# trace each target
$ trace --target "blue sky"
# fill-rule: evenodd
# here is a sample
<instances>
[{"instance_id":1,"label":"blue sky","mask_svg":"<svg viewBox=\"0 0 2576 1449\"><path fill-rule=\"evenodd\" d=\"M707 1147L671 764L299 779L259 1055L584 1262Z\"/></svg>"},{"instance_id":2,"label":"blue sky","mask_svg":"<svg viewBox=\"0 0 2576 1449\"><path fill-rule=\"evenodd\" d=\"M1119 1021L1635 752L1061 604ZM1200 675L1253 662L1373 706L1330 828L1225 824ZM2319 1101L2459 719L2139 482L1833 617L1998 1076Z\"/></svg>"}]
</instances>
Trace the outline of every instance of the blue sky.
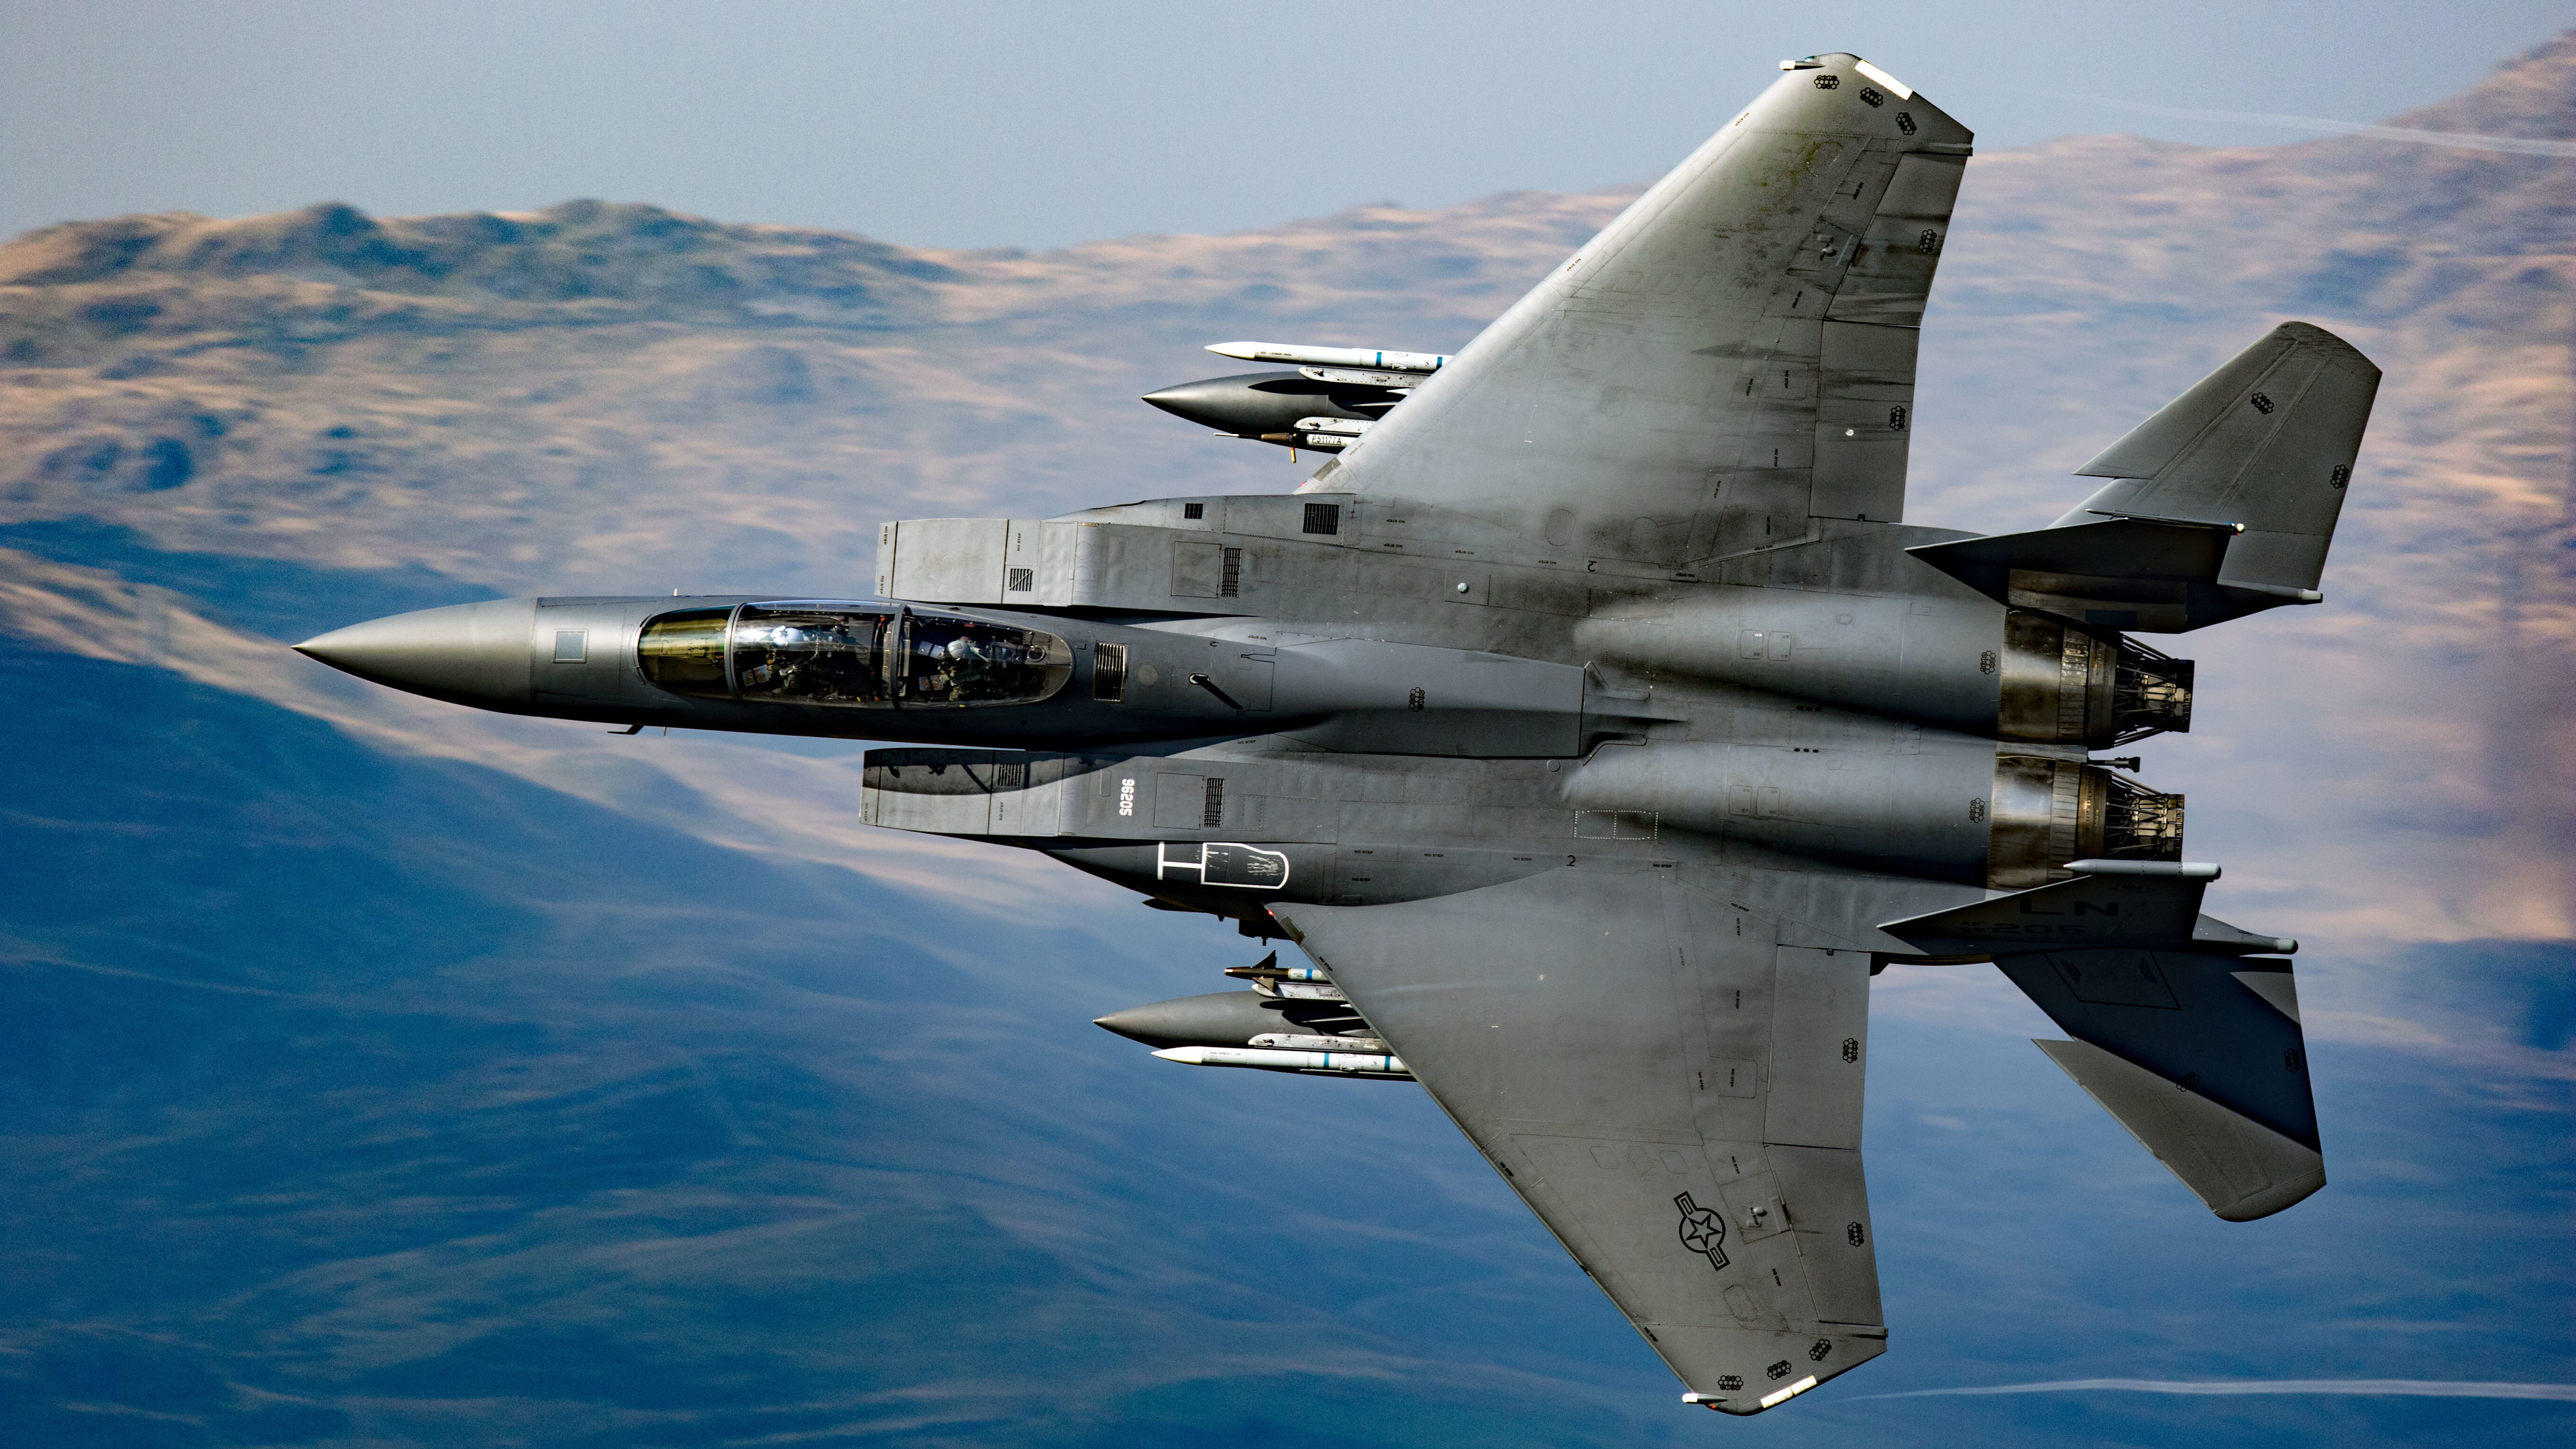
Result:
<instances>
[{"instance_id":1,"label":"blue sky","mask_svg":"<svg viewBox=\"0 0 2576 1449\"><path fill-rule=\"evenodd\" d=\"M1680 0L1564 6L1521 0L1297 3L954 4L435 0L401 6L288 0L26 0L0 10L0 235L68 218L175 209L234 216L337 198L381 214L538 207L580 195L651 202L730 220L819 224L919 246L1050 246L1137 232L1236 230L1376 199L1434 206L1506 189L1579 190L1658 173L1761 83L1750 65L1831 48L1864 53L1976 126L1988 146L2115 129L2205 144L2275 142L2297 133L2256 123L2194 121L2112 103L2370 121L2456 93L2501 59L2576 23L2566 0L2493 0L2462 6L2311 0L2179 0L2151 6L2004 0L1969 7L1867 0L1831 7Z\"/></svg>"}]
</instances>

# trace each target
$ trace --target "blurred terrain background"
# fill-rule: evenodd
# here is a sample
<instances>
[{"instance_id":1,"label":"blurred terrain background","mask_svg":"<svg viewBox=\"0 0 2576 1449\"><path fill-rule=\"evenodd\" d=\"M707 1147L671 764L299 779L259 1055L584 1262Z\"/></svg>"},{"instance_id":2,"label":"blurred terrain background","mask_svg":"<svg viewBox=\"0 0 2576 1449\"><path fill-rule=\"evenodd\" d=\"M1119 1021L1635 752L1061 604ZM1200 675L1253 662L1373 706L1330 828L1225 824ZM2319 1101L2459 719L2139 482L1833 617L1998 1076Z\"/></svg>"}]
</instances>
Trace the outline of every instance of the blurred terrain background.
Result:
<instances>
[{"instance_id":1,"label":"blurred terrain background","mask_svg":"<svg viewBox=\"0 0 2576 1449\"><path fill-rule=\"evenodd\" d=\"M2389 127L2562 144L2560 154L2354 137L2227 147L2103 134L1988 146L1971 166L1926 328L1909 519L1986 531L2038 526L2089 489L2067 471L2283 317L2331 327L2387 369L2320 607L2279 611L2178 642L2202 663L2197 732L2150 742L2147 780L2191 796L2191 855L2227 864L2213 911L2309 943L2298 961L2334 1186L2292 1214L2220 1225L2023 1041L2047 1023L1987 968L1893 968L1878 981L1869 1155L1895 1353L1781 1415L1706 1424L1504 1188L1413 1088L1172 1069L1087 1024L1114 1007L1209 988L1250 944L1029 857L857 827L858 743L643 736L474 714L356 685L282 647L321 629L408 607L540 591L864 593L881 518L1042 513L1176 493L1285 491L1310 472L1277 450L1199 435L1131 399L1235 366L1195 349L1237 337L1453 351L1639 189L1507 193L1447 206L1366 205L1252 230L959 251L587 200L526 211L378 217L341 202L224 220L175 211L41 226L0 246L0 962L8 1274L0 1286L0 1436L26 1445L996 1443L1842 1443L1863 1432L1937 1445L2059 1435L2117 1444L2565 1443L2576 1414L2564 1400L2119 1394L1880 1398L1909 1390L2092 1378L2572 1382L2569 1137L2576 1120L2576 530L2576 37L2560 37ZM1721 110L1762 85L1761 58L1713 92Z\"/></svg>"}]
</instances>

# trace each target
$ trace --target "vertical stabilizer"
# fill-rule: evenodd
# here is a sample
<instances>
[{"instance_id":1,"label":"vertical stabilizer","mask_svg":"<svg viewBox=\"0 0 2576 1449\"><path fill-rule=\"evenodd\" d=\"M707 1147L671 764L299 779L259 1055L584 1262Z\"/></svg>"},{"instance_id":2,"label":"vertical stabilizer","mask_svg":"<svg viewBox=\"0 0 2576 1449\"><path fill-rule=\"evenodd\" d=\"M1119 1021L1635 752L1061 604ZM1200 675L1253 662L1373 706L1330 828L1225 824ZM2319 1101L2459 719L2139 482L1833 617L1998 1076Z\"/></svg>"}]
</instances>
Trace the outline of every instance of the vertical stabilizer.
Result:
<instances>
[{"instance_id":1,"label":"vertical stabilizer","mask_svg":"<svg viewBox=\"0 0 2576 1449\"><path fill-rule=\"evenodd\" d=\"M2296 321L2282 324L2141 424L2077 472L2115 480L2056 522L2061 527L2123 517L2238 526L2228 543L2218 584L2277 595L2316 590L2381 373L2354 347L2319 327Z\"/></svg>"}]
</instances>

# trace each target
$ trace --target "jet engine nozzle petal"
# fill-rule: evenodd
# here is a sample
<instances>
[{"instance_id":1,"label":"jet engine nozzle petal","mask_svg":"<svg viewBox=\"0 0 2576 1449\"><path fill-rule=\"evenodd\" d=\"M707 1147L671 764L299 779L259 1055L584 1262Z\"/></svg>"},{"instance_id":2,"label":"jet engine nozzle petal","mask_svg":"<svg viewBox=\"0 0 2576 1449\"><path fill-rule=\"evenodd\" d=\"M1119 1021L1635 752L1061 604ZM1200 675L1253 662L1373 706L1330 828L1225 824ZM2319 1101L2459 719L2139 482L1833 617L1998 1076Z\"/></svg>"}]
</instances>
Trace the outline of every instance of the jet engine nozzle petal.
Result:
<instances>
[{"instance_id":1,"label":"jet engine nozzle petal","mask_svg":"<svg viewBox=\"0 0 2576 1449\"><path fill-rule=\"evenodd\" d=\"M293 646L297 652L360 678L424 696L491 709L524 709L531 701L531 669L537 602L521 598L449 606L383 617L324 633Z\"/></svg>"}]
</instances>

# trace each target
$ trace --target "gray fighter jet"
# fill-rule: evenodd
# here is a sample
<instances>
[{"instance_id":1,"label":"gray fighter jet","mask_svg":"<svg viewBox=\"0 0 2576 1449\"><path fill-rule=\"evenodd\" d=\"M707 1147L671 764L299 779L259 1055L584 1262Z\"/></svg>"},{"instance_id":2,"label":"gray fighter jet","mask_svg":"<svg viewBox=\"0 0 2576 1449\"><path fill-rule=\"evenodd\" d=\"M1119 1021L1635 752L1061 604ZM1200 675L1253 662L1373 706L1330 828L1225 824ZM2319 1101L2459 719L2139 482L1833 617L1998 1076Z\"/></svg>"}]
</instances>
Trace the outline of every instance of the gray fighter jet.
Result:
<instances>
[{"instance_id":1,"label":"gray fighter jet","mask_svg":"<svg viewBox=\"0 0 2576 1449\"><path fill-rule=\"evenodd\" d=\"M2279 325L2080 470L2104 482L2047 527L1988 538L1903 522L1918 332L1972 134L1921 96L1852 54L1804 58L1454 358L1224 348L1298 365L1285 392L1225 379L1163 404L1236 433L1322 434L1338 449L1293 496L1170 498L1044 519L929 519L883 525L874 598L534 598L430 610L348 627L297 647L353 675L478 708L591 722L914 741L867 754L862 811L870 824L1014 845L1302 950L1312 965L1235 967L1251 988L1136 1008L1101 1022L1179 1062L1419 1082L1704 1405L1738 1415L1770 1409L1886 1348L1860 1148L1871 976L1886 963L1994 963L2066 1032L2038 1045L2221 1218L2240 1222L2289 1208L2325 1182L2288 954L2296 945L2201 914L2217 866L2182 862L2183 807L2092 752L2189 726L2193 666L2137 641L2320 599L2319 580L2379 375L2362 354L2313 325ZM1341 390L1346 409L1274 401Z\"/></svg>"}]
</instances>

